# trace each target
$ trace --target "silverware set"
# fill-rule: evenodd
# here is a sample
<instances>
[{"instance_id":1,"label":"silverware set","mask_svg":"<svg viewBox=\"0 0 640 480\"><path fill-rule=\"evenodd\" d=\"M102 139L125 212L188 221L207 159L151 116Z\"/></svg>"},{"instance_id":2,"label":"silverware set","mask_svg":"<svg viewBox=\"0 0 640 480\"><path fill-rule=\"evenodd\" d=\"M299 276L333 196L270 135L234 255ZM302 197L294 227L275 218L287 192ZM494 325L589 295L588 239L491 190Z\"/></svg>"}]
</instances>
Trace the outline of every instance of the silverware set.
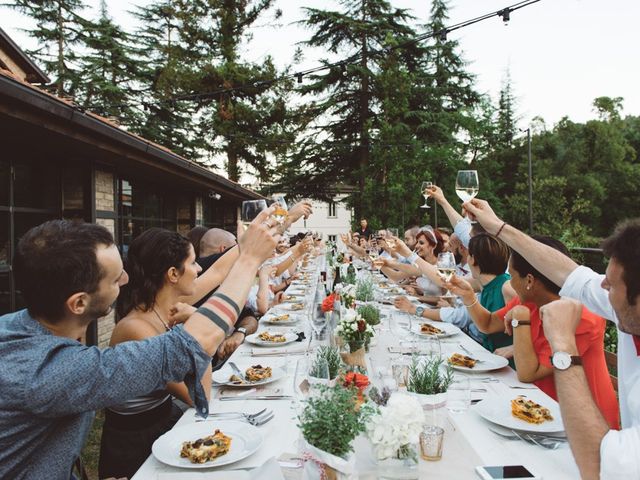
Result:
<instances>
[{"instance_id":1,"label":"silverware set","mask_svg":"<svg viewBox=\"0 0 640 480\"><path fill-rule=\"evenodd\" d=\"M557 449L558 447L567 442L566 438L550 436L550 435L535 434L531 433L518 432L514 430L510 430L510 433L506 432L501 432L490 428L489 430L495 434L504 438L512 440L519 440L548 449L553 450Z\"/></svg>"},{"instance_id":2,"label":"silverware set","mask_svg":"<svg viewBox=\"0 0 640 480\"><path fill-rule=\"evenodd\" d=\"M274 418L274 414L273 411L265 409L262 410L253 414L248 414L241 412L218 412L210 413L206 419L197 417L196 422L201 422L206 421L211 418L223 419L230 418L237 418L246 422L254 426L260 426L265 424Z\"/></svg>"}]
</instances>

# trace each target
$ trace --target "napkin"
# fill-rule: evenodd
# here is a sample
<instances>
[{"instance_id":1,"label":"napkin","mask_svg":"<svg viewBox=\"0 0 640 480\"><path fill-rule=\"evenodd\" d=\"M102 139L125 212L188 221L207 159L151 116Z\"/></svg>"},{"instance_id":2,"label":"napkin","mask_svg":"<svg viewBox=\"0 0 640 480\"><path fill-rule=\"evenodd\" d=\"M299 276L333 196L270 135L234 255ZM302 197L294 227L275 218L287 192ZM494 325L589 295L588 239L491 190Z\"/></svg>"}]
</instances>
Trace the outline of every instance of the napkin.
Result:
<instances>
[{"instance_id":1,"label":"napkin","mask_svg":"<svg viewBox=\"0 0 640 480\"><path fill-rule=\"evenodd\" d=\"M299 354L307 352L307 347L303 345L296 345L298 346L279 348L251 348L251 356L284 356L288 354Z\"/></svg>"},{"instance_id":2,"label":"napkin","mask_svg":"<svg viewBox=\"0 0 640 480\"><path fill-rule=\"evenodd\" d=\"M233 470L188 472L184 471L167 473L158 473L157 480L284 480L281 470L277 461L272 457L261 466L252 470Z\"/></svg>"},{"instance_id":3,"label":"napkin","mask_svg":"<svg viewBox=\"0 0 640 480\"><path fill-rule=\"evenodd\" d=\"M277 387L269 385L259 387L254 387L250 393L246 390L240 391L236 388L220 388L217 394L217 398L221 399L224 398L236 398L240 400L249 400L254 397L267 396L277 396L288 395L289 393L285 392L284 387Z\"/></svg>"}]
</instances>

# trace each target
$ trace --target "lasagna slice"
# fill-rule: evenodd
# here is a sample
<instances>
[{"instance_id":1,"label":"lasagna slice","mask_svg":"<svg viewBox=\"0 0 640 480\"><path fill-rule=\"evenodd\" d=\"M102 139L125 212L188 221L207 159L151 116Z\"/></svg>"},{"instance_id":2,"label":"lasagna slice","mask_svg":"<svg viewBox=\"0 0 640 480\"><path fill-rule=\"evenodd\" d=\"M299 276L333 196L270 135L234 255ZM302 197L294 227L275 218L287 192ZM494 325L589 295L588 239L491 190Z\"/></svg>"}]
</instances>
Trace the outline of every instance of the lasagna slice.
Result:
<instances>
[{"instance_id":1,"label":"lasagna slice","mask_svg":"<svg viewBox=\"0 0 640 480\"><path fill-rule=\"evenodd\" d=\"M437 328L432 325L427 323L423 323L420 328L421 333L429 335L441 335L445 333L443 330Z\"/></svg>"},{"instance_id":2,"label":"lasagna slice","mask_svg":"<svg viewBox=\"0 0 640 480\"><path fill-rule=\"evenodd\" d=\"M255 365L250 367L246 369L245 375L246 379L251 382L255 382L269 378L272 376L272 371L271 367L264 367L260 365Z\"/></svg>"},{"instance_id":3,"label":"lasagna slice","mask_svg":"<svg viewBox=\"0 0 640 480\"><path fill-rule=\"evenodd\" d=\"M511 401L511 405L512 415L528 423L536 424L540 424L546 421L552 421L553 417L548 408L544 407L537 403L521 395L512 400Z\"/></svg>"},{"instance_id":4,"label":"lasagna slice","mask_svg":"<svg viewBox=\"0 0 640 480\"><path fill-rule=\"evenodd\" d=\"M451 365L459 366L469 368L474 368L478 360L468 356L458 353L454 353L448 360Z\"/></svg>"},{"instance_id":5,"label":"lasagna slice","mask_svg":"<svg viewBox=\"0 0 640 480\"><path fill-rule=\"evenodd\" d=\"M266 331L261 333L258 336L259 339L266 342L281 343L285 342L286 341L286 337L282 334L272 334Z\"/></svg>"},{"instance_id":6,"label":"lasagna slice","mask_svg":"<svg viewBox=\"0 0 640 480\"><path fill-rule=\"evenodd\" d=\"M192 441L183 442L180 454L180 457L187 458L193 463L197 463L201 464L215 459L229 452L231 443L231 437L224 435L220 430L216 429L214 434Z\"/></svg>"}]
</instances>

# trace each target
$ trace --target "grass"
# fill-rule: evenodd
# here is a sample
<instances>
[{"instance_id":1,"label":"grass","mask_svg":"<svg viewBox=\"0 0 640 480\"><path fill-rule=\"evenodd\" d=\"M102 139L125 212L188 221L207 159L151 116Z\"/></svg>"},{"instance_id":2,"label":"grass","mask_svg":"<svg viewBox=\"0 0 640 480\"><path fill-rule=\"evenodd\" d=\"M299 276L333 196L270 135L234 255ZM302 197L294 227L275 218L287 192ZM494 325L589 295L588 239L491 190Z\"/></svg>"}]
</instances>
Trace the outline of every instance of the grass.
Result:
<instances>
[{"instance_id":1,"label":"grass","mask_svg":"<svg viewBox=\"0 0 640 480\"><path fill-rule=\"evenodd\" d=\"M98 480L98 466L100 450L100 444L104 419L104 410L98 411L84 447L81 454L82 460L87 473L90 480Z\"/></svg>"}]
</instances>

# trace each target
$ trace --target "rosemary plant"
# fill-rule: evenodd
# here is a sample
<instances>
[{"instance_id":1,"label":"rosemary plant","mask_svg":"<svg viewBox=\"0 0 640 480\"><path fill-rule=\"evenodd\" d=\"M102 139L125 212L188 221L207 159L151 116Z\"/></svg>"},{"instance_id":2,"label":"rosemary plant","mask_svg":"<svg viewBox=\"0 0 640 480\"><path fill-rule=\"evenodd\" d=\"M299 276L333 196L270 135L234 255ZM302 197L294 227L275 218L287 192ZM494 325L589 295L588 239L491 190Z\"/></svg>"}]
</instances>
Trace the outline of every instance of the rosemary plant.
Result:
<instances>
[{"instance_id":1,"label":"rosemary plant","mask_svg":"<svg viewBox=\"0 0 640 480\"><path fill-rule=\"evenodd\" d=\"M442 359L438 357L431 357L425 361L421 362L417 357L414 357L410 366L407 385L407 390L410 392L429 395L442 393L446 392L453 379L453 370L448 364L444 373L441 372L440 368L443 363Z\"/></svg>"}]
</instances>

